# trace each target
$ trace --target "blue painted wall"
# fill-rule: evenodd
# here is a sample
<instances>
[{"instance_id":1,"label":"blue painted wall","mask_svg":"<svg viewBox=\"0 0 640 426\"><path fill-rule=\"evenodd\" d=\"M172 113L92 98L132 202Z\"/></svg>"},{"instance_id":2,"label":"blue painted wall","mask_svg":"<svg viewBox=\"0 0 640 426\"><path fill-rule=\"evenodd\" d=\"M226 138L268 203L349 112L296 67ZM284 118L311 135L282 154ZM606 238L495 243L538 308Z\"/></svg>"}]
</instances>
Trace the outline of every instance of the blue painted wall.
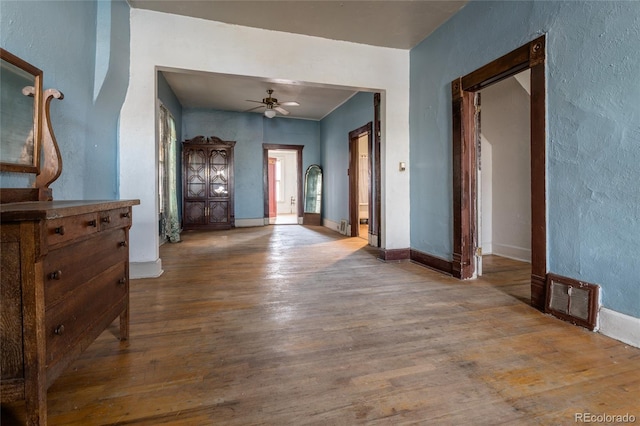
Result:
<instances>
[{"instance_id":1,"label":"blue painted wall","mask_svg":"<svg viewBox=\"0 0 640 426\"><path fill-rule=\"evenodd\" d=\"M601 284L603 306L625 314L640 317L640 192L640 101L640 2L499 2L473 1L411 51L411 99L410 104L411 160L411 244L413 248L451 260L452 240L452 178L450 81L468 73L547 32L547 95L548 263L550 272Z\"/></svg>"},{"instance_id":2,"label":"blue painted wall","mask_svg":"<svg viewBox=\"0 0 640 426\"><path fill-rule=\"evenodd\" d=\"M53 100L51 106L51 120L63 160L62 176L52 186L55 199L113 199L118 197L117 184L117 130L119 113L127 90L129 67L129 5L124 1L103 2L85 1L79 2L57 1L2 1L0 41L2 47L44 71L44 88L56 88L66 95L62 101ZM28 184L24 176L3 173L1 186L24 186Z\"/></svg>"},{"instance_id":3,"label":"blue painted wall","mask_svg":"<svg viewBox=\"0 0 640 426\"><path fill-rule=\"evenodd\" d=\"M198 109L183 109L183 139L190 139L198 135L209 136L216 136L224 140L237 141L234 151L235 181L235 211L236 219L258 219L264 217L263 184L263 143L303 145L303 167L305 168L310 164L317 163L320 157L319 124L315 121L280 118L269 119L260 114Z\"/></svg>"},{"instance_id":4,"label":"blue painted wall","mask_svg":"<svg viewBox=\"0 0 640 426\"><path fill-rule=\"evenodd\" d=\"M339 223L340 221L349 219L349 184L347 172L349 165L349 132L374 121L374 114L373 93L367 92L359 92L320 122L320 133L322 150L321 154L323 169L323 183L324 187L322 213L323 218Z\"/></svg>"}]
</instances>

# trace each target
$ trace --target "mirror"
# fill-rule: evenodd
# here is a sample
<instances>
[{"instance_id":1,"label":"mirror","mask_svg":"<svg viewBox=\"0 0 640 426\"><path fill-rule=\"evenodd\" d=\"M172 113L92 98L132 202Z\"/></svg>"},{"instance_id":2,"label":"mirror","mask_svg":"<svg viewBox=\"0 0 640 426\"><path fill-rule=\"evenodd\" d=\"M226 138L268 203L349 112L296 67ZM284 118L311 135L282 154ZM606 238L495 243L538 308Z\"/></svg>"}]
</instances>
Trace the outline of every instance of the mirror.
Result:
<instances>
[{"instance_id":1,"label":"mirror","mask_svg":"<svg viewBox=\"0 0 640 426\"><path fill-rule=\"evenodd\" d=\"M0 170L5 171L39 174L40 158L41 126L42 76L42 71L7 51L0 48L0 148Z\"/></svg>"},{"instance_id":2,"label":"mirror","mask_svg":"<svg viewBox=\"0 0 640 426\"><path fill-rule=\"evenodd\" d=\"M307 168L305 176L304 212L303 223L306 225L321 225L322 184L322 170L319 165L312 165Z\"/></svg>"}]
</instances>

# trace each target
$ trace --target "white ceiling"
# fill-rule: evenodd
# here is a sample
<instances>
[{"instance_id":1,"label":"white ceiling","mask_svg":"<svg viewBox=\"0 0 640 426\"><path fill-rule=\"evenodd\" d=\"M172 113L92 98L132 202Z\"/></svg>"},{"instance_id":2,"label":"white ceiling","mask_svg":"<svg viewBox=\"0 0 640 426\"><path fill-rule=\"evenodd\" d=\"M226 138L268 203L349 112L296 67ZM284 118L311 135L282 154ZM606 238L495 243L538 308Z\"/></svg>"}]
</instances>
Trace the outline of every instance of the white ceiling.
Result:
<instances>
[{"instance_id":1,"label":"white ceiling","mask_svg":"<svg viewBox=\"0 0 640 426\"><path fill-rule=\"evenodd\" d=\"M403 49L412 48L463 7L467 0L420 0L406 1L398 0L376 1L344 0L340 1L314 0L284 1L280 0L128 0L132 7L194 17L250 27L301 34L365 44ZM289 117L319 120L357 93L357 89L314 85L303 82L295 82L179 70L162 70L167 81L184 107L208 108L233 111L245 111L257 105L245 100L260 100L267 96L266 90L270 88L275 90L273 97L281 101L298 101L299 107L285 107L290 113Z\"/></svg>"}]
</instances>

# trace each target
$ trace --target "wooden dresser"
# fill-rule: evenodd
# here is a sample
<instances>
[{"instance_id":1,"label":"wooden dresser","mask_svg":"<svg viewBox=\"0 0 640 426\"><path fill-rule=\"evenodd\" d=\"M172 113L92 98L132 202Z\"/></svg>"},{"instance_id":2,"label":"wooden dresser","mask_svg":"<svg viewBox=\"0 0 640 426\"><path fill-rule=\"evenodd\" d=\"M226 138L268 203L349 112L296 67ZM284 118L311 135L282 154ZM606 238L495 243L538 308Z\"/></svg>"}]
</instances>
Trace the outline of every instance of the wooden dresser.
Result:
<instances>
[{"instance_id":1,"label":"wooden dresser","mask_svg":"<svg viewBox=\"0 0 640 426\"><path fill-rule=\"evenodd\" d=\"M129 317L129 259L128 236L132 218L132 205L140 204L138 200L122 201L38 201L0 204L1 257L0 290L1 315L0 328L1 341L0 352L1 382L0 389L3 402L26 398L27 424L45 425L47 412L46 393L48 388L70 363L98 337L119 316L120 340L128 339Z\"/></svg>"}]
</instances>

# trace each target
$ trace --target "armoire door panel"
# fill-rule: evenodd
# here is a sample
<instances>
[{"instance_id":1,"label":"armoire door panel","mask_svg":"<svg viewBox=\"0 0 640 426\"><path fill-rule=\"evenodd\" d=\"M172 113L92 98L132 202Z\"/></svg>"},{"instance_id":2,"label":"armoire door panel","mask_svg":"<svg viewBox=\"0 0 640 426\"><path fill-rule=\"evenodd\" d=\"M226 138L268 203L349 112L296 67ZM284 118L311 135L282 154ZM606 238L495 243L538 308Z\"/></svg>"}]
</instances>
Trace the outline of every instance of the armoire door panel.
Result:
<instances>
[{"instance_id":1,"label":"armoire door panel","mask_svg":"<svg viewBox=\"0 0 640 426\"><path fill-rule=\"evenodd\" d=\"M215 229L227 229L234 226L233 159L234 141L223 141L213 136L209 137L200 136L183 142L183 166L184 192L183 208L184 214L183 223L184 229L198 229L202 228Z\"/></svg>"}]
</instances>

